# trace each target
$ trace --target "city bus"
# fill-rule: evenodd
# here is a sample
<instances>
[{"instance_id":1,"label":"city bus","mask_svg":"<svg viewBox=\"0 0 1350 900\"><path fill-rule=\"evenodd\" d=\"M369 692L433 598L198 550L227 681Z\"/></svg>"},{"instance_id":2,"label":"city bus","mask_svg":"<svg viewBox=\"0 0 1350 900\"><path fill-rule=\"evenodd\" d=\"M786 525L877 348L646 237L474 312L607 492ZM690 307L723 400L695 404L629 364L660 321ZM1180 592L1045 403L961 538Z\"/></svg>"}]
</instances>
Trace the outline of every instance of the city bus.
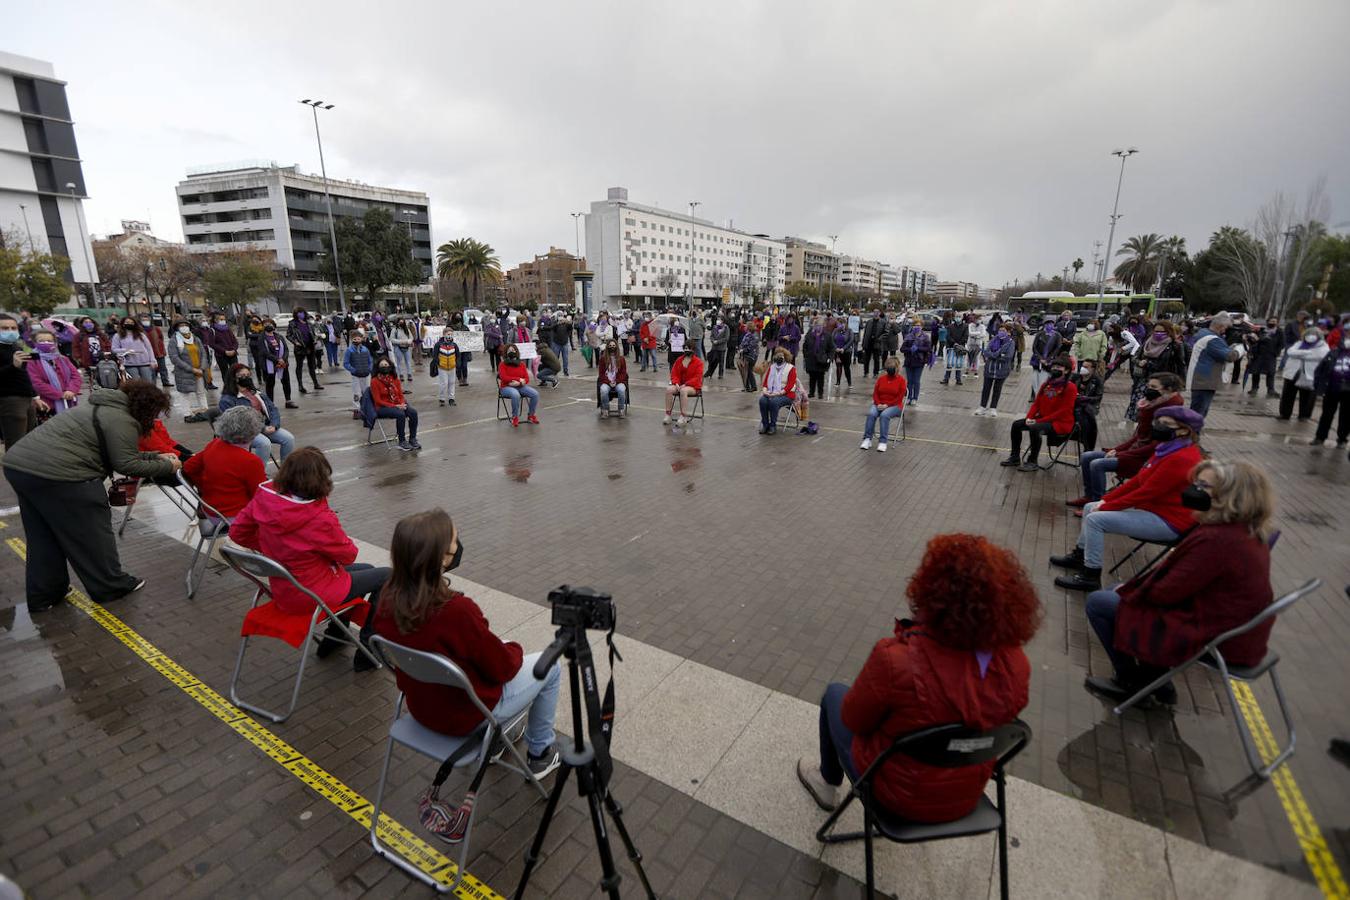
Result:
<instances>
[{"instance_id":1,"label":"city bus","mask_svg":"<svg viewBox=\"0 0 1350 900\"><path fill-rule=\"evenodd\" d=\"M1047 315L1057 315L1056 308L1070 311L1076 321L1081 323L1091 319L1104 320L1114 315L1142 314L1152 320L1157 318L1158 298L1152 294L1117 293L1093 294L1079 296L1063 291L1035 291L1009 299L1009 310L1014 313L1024 313L1028 318L1028 322L1034 326Z\"/></svg>"}]
</instances>

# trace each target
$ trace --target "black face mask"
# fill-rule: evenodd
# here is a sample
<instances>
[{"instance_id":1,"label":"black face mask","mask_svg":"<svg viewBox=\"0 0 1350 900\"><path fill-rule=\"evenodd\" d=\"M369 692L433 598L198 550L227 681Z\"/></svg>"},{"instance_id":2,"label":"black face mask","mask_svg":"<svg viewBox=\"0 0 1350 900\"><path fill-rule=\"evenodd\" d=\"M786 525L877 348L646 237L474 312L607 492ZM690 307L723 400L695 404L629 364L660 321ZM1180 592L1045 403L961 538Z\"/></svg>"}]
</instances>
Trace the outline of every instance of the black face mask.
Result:
<instances>
[{"instance_id":1,"label":"black face mask","mask_svg":"<svg viewBox=\"0 0 1350 900\"><path fill-rule=\"evenodd\" d=\"M255 389L255 384L251 377L237 377L236 382L239 387L250 391Z\"/></svg>"},{"instance_id":2,"label":"black face mask","mask_svg":"<svg viewBox=\"0 0 1350 900\"><path fill-rule=\"evenodd\" d=\"M448 572L458 567L461 563L464 551L464 544L461 538L457 543L457 548L449 563L445 566L444 571Z\"/></svg>"},{"instance_id":3,"label":"black face mask","mask_svg":"<svg viewBox=\"0 0 1350 900\"><path fill-rule=\"evenodd\" d=\"M275 327L271 325L264 326L264 331L269 334L270 334L275 332Z\"/></svg>"},{"instance_id":4,"label":"black face mask","mask_svg":"<svg viewBox=\"0 0 1350 900\"><path fill-rule=\"evenodd\" d=\"M511 365L515 365L519 363L519 356L509 355L506 358L507 363Z\"/></svg>"},{"instance_id":5,"label":"black face mask","mask_svg":"<svg viewBox=\"0 0 1350 900\"><path fill-rule=\"evenodd\" d=\"M392 368L386 367L379 367L378 373L383 376L387 376L394 374Z\"/></svg>"},{"instance_id":6,"label":"black face mask","mask_svg":"<svg viewBox=\"0 0 1350 900\"><path fill-rule=\"evenodd\" d=\"M1160 442L1165 442L1173 439L1177 436L1176 429L1155 423L1151 425L1151 435L1154 440Z\"/></svg>"},{"instance_id":7,"label":"black face mask","mask_svg":"<svg viewBox=\"0 0 1350 900\"><path fill-rule=\"evenodd\" d=\"M1162 392L1156 389L1146 388L1142 395L1147 399L1151 401L1159 398L1162 396Z\"/></svg>"},{"instance_id":8,"label":"black face mask","mask_svg":"<svg viewBox=\"0 0 1350 900\"><path fill-rule=\"evenodd\" d=\"M893 366L887 366L885 369L887 375L892 376L896 375L897 371L897 368Z\"/></svg>"},{"instance_id":9,"label":"black face mask","mask_svg":"<svg viewBox=\"0 0 1350 900\"><path fill-rule=\"evenodd\" d=\"M1181 491L1181 502L1184 507L1198 511L1208 511L1212 505L1212 499L1206 491L1192 485Z\"/></svg>"},{"instance_id":10,"label":"black face mask","mask_svg":"<svg viewBox=\"0 0 1350 900\"><path fill-rule=\"evenodd\" d=\"M1056 379L1060 379L1064 378L1066 373L1063 369L1053 369L1051 372L1052 378Z\"/></svg>"}]
</instances>

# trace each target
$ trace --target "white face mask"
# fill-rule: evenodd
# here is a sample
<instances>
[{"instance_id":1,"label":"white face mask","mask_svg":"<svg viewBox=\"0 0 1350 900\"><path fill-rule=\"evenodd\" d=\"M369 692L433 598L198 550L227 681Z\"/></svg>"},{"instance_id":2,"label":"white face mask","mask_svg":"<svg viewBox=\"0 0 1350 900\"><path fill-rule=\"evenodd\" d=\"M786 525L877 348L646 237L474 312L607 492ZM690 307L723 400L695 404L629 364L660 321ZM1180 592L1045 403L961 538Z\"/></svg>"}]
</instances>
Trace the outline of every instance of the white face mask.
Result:
<instances>
[{"instance_id":1,"label":"white face mask","mask_svg":"<svg viewBox=\"0 0 1350 900\"><path fill-rule=\"evenodd\" d=\"M1089 324L1085 327L1087 331L1091 332L1095 331L1097 326L1094 324Z\"/></svg>"},{"instance_id":2,"label":"white face mask","mask_svg":"<svg viewBox=\"0 0 1350 900\"><path fill-rule=\"evenodd\" d=\"M191 332L189 327L185 325L178 327L179 334L185 336L190 336Z\"/></svg>"},{"instance_id":3,"label":"white face mask","mask_svg":"<svg viewBox=\"0 0 1350 900\"><path fill-rule=\"evenodd\" d=\"M1304 334L1304 339L1306 342L1313 343L1317 342L1320 338L1320 334L1315 331L1310 331Z\"/></svg>"}]
</instances>

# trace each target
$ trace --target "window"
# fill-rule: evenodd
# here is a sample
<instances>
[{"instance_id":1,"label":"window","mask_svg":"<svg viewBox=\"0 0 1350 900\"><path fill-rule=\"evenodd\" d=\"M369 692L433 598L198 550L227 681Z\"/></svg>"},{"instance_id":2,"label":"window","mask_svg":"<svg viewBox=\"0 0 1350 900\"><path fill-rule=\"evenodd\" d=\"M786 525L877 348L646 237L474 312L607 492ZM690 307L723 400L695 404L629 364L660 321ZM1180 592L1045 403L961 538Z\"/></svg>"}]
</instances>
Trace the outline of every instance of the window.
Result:
<instances>
[{"instance_id":1,"label":"window","mask_svg":"<svg viewBox=\"0 0 1350 900\"><path fill-rule=\"evenodd\" d=\"M636 224L635 219L631 218L625 218L625 225L632 226Z\"/></svg>"}]
</instances>

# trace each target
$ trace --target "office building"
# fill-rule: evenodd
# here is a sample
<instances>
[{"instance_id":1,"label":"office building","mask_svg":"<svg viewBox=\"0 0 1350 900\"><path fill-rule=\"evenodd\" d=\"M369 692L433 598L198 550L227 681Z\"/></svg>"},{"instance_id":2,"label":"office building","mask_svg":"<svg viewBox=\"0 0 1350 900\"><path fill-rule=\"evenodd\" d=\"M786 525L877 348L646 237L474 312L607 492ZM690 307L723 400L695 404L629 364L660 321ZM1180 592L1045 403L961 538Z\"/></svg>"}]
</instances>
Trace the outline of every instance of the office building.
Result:
<instances>
[{"instance_id":1,"label":"office building","mask_svg":"<svg viewBox=\"0 0 1350 900\"><path fill-rule=\"evenodd\" d=\"M192 170L176 189L187 249L195 254L241 250L260 250L269 253L281 272L281 282L288 301L317 305L321 294L335 300L335 287L319 277L319 259L329 227L324 178L300 172L297 166L278 167L274 162L261 161ZM369 209L386 208L399 226L408 229L413 244L412 257L421 265L422 277L417 291L428 292L433 262L428 196L424 193L329 178L334 218L361 218ZM355 286L345 284L349 302ZM343 248L338 244L339 263Z\"/></svg>"},{"instance_id":2,"label":"office building","mask_svg":"<svg viewBox=\"0 0 1350 900\"><path fill-rule=\"evenodd\" d=\"M935 295L940 301L947 302L958 300L977 300L979 289L977 284L958 281L946 281L936 283Z\"/></svg>"},{"instance_id":3,"label":"office building","mask_svg":"<svg viewBox=\"0 0 1350 900\"><path fill-rule=\"evenodd\" d=\"M57 79L50 63L0 51L0 231L14 235L30 250L63 256L70 260L66 278L79 286L98 283L83 205L87 193L64 82Z\"/></svg>"},{"instance_id":4,"label":"office building","mask_svg":"<svg viewBox=\"0 0 1350 900\"><path fill-rule=\"evenodd\" d=\"M823 243L818 243L795 237L787 237L783 239L786 246L786 282L790 284L797 282L804 282L818 286L827 285L838 280L838 256L830 251Z\"/></svg>"},{"instance_id":5,"label":"office building","mask_svg":"<svg viewBox=\"0 0 1350 900\"><path fill-rule=\"evenodd\" d=\"M597 305L608 308L683 305L689 297L699 305L718 305L726 298L730 303L749 304L756 300L777 303L786 285L786 243L780 240L727 227L683 213L630 202L626 188L610 188L606 200L593 202L585 218L586 258L595 273L594 289Z\"/></svg>"},{"instance_id":6,"label":"office building","mask_svg":"<svg viewBox=\"0 0 1350 900\"><path fill-rule=\"evenodd\" d=\"M901 271L901 288L909 298L915 299L925 295L931 297L936 295L938 280L936 273L907 266L902 266Z\"/></svg>"},{"instance_id":7,"label":"office building","mask_svg":"<svg viewBox=\"0 0 1350 900\"><path fill-rule=\"evenodd\" d=\"M535 256L533 261L521 263L505 273L506 302L513 308L519 309L529 303L537 304L572 305L575 297L572 274L586 269L586 261L562 249L551 246L547 254Z\"/></svg>"},{"instance_id":8,"label":"office building","mask_svg":"<svg viewBox=\"0 0 1350 900\"><path fill-rule=\"evenodd\" d=\"M881 291L881 265L875 261L853 256L842 256L839 261L840 284L859 292L875 296Z\"/></svg>"}]
</instances>

